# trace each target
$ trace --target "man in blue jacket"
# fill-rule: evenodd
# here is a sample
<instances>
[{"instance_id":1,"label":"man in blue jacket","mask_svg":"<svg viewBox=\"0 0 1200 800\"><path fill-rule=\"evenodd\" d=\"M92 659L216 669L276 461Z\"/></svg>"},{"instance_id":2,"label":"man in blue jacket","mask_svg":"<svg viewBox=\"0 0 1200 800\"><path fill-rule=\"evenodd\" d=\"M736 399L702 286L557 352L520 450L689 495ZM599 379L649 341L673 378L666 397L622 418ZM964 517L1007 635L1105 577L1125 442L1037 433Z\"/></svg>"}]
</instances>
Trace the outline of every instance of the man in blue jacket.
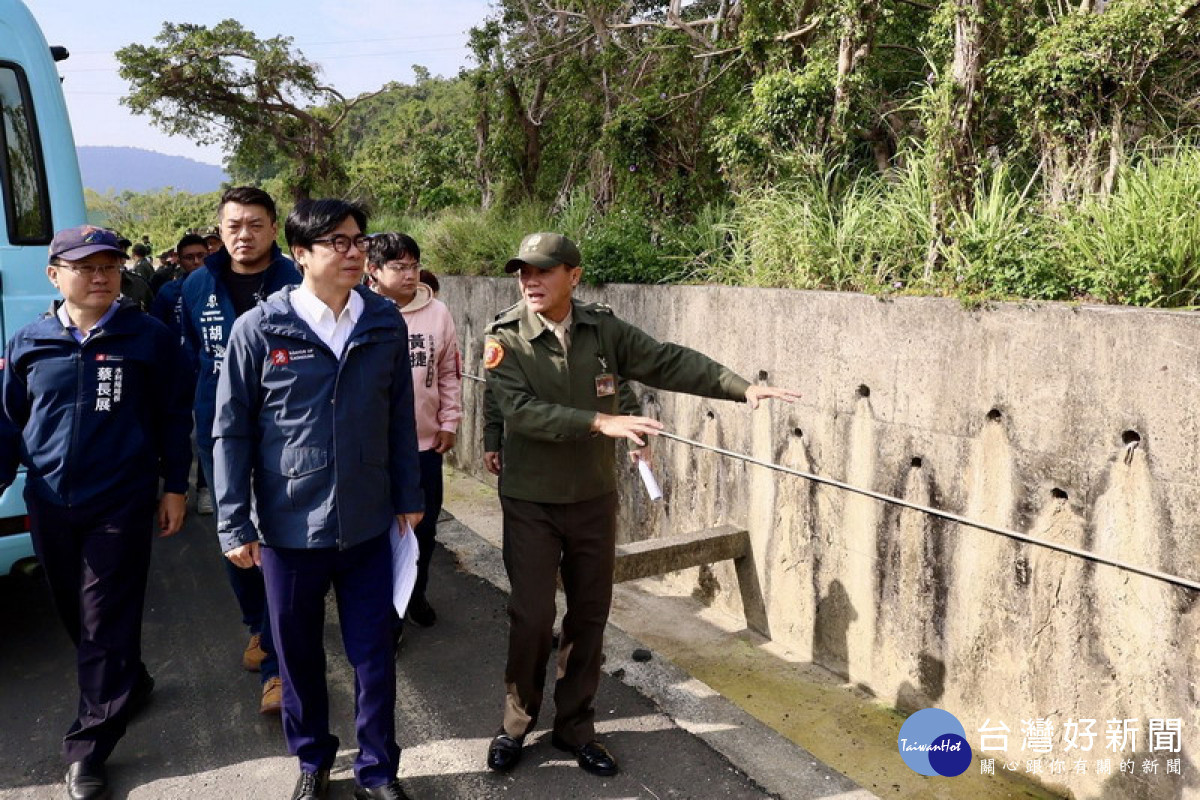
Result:
<instances>
[{"instance_id":1,"label":"man in blue jacket","mask_svg":"<svg viewBox=\"0 0 1200 800\"><path fill-rule=\"evenodd\" d=\"M187 277L182 285L181 318L185 350L190 354L197 372L195 400L196 441L198 458L209 485L213 486L213 445L212 432L217 385L233 322L270 294L301 279L292 261L284 256L275 241L277 235L276 208L273 199L259 188L234 186L223 194L218 209L219 231L225 247L207 257L203 266ZM242 659L244 669L260 672L262 690L259 708L263 714L279 713L283 702L278 663L271 640L263 579L260 570L238 570L226 561L227 574L250 634Z\"/></svg>"},{"instance_id":2,"label":"man in blue jacket","mask_svg":"<svg viewBox=\"0 0 1200 800\"><path fill-rule=\"evenodd\" d=\"M261 566L265 579L269 611L284 680L283 727L289 750L298 757L301 772L292 800L324 798L339 742L329 731L324 646L324 599L331 585L336 597L344 647L355 673L358 756L355 763L356 799L391 800L406 797L397 777L400 752L395 740L395 665L391 640L392 600L391 535L396 524L418 525L422 506L407 329L394 304L360 286L367 247L365 212L341 200L301 201L287 219L284 236L303 273L302 285L277 292L235 323L218 388L214 454L219 538L229 561L243 568Z\"/></svg>"},{"instance_id":3,"label":"man in blue jacket","mask_svg":"<svg viewBox=\"0 0 1200 800\"><path fill-rule=\"evenodd\" d=\"M48 278L63 295L52 311L15 333L0 364L0 486L12 484L19 461L27 467L25 494L33 544L51 590L58 615L76 647L79 693L78 716L64 737L63 754L68 764L67 793L72 800L96 800L109 797L105 764L137 708L148 699L154 683L141 659L141 630L159 479L165 484L157 509L159 536L171 536L182 526L191 456L189 399L191 374L177 338L128 299L118 297L124 255L113 232L87 225L58 232L49 247Z\"/></svg>"}]
</instances>

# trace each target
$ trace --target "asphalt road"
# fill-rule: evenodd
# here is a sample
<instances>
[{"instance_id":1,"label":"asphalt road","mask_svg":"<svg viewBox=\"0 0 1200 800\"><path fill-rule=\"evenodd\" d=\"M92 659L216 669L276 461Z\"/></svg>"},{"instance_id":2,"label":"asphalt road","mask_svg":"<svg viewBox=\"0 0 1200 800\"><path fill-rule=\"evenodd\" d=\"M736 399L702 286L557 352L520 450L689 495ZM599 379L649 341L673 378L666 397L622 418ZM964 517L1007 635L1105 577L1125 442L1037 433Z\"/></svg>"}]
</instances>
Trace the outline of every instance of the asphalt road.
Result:
<instances>
[{"instance_id":1,"label":"asphalt road","mask_svg":"<svg viewBox=\"0 0 1200 800\"><path fill-rule=\"evenodd\" d=\"M553 712L549 688L540 732L528 740L523 762L511 775L494 775L484 767L485 748L500 719L505 625L503 592L478 577L459 569L453 555L439 547L433 562L430 595L440 622L428 630L409 625L399 660L397 719L402 756L400 776L408 793L415 798L752 798L768 796L702 740L681 729L636 690L605 674L596 704L599 734L623 766L620 775L606 779L588 775L551 746L545 726ZM239 668L245 634L224 576L211 517L191 517L179 536L156 542L145 618L144 657L158 684L151 704L132 726L108 764L116 798L213 798L217 800L289 797L296 773L295 761L287 755L278 720L258 715L258 677ZM76 698L72 651L40 582L0 578L0 799L65 797L58 742L72 718ZM332 597L325 622L333 731L342 741L330 797L347 798L353 795L353 678L341 648Z\"/></svg>"}]
</instances>

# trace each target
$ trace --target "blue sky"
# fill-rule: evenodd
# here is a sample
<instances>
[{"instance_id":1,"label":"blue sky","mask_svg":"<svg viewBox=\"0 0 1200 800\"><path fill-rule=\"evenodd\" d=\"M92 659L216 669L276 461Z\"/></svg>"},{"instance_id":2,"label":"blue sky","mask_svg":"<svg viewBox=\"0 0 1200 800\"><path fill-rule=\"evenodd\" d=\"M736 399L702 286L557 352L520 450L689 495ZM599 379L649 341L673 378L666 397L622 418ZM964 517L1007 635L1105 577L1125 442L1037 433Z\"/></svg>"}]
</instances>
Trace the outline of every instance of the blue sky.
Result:
<instances>
[{"instance_id":1,"label":"blue sky","mask_svg":"<svg viewBox=\"0 0 1200 800\"><path fill-rule=\"evenodd\" d=\"M77 144L139 147L218 164L223 154L218 146L201 147L189 140L164 136L144 117L134 116L118 102L129 87L118 75L114 51L133 42L152 44L164 21L212 24L231 17L263 38L284 34L294 39L294 47L322 66L325 80L348 97L377 89L389 81L411 81L413 63L425 66L436 75L452 76L468 62L467 30L484 19L489 10L489 0L346 0L336 3L307 0L264 0L258 3L223 0L26 0L51 44L65 45L72 57L59 65Z\"/></svg>"}]
</instances>

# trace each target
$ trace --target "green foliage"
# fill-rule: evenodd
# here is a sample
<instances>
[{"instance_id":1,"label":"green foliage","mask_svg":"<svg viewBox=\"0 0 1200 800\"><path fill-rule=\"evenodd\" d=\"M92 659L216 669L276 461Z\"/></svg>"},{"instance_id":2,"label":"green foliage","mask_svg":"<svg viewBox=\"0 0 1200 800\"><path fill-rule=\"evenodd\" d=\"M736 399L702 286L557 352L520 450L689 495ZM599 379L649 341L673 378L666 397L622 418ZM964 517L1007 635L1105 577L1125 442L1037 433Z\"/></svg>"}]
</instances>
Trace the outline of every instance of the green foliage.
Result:
<instances>
[{"instance_id":1,"label":"green foliage","mask_svg":"<svg viewBox=\"0 0 1200 800\"><path fill-rule=\"evenodd\" d=\"M381 93L356 106L340 133L340 146L348 153L347 168L352 195L365 199L374 207L393 209L407 213L430 213L445 208L478 203L480 198L473 169L474 145L470 124L471 92L466 80L433 78L425 70L416 85L388 84Z\"/></svg>"},{"instance_id":2,"label":"green foliage","mask_svg":"<svg viewBox=\"0 0 1200 800\"><path fill-rule=\"evenodd\" d=\"M952 289L961 295L999 298L1064 299L1070 295L1070 280L1051 250L1050 236L1053 231L1039 203L1030 196L1031 184L1016 185L1007 167L1002 165L989 176L982 178L975 192L976 200L970 212L960 212L953 221L946 256L946 274L953 277Z\"/></svg>"},{"instance_id":3,"label":"green foliage","mask_svg":"<svg viewBox=\"0 0 1200 800\"><path fill-rule=\"evenodd\" d=\"M210 28L167 23L153 48L133 44L118 55L133 89L126 102L169 131L230 144L230 176L284 194L321 190L366 200L376 213L373 229L402 229L418 237L429 265L442 272L497 275L525 233L560 229L581 243L587 281L648 282L706 280L766 286L949 294L977 300L1098 298L1109 302L1169 305L1198 304L1196 201L1200 179L1194 136L1200 121L1200 0L904 2L700 0L682 5L660 0L567 0L557 8L515 0L496 0L490 17L470 32L474 67L449 80L418 69L413 85L387 83L378 93L349 101L316 83L316 70L281 37L260 40L230 20ZM163 234L186 223L183 217L136 208L132 198L95 200L135 229L161 217Z\"/></svg>"},{"instance_id":4,"label":"green foliage","mask_svg":"<svg viewBox=\"0 0 1200 800\"><path fill-rule=\"evenodd\" d=\"M516 253L521 239L530 232L553 229L553 220L542 206L528 204L506 209L483 210L473 207L446 209L433 218L381 219L371 224L372 230L403 230L416 238L422 249L422 262L436 274L503 275L503 265Z\"/></svg>"},{"instance_id":5,"label":"green foliage","mask_svg":"<svg viewBox=\"0 0 1200 800\"><path fill-rule=\"evenodd\" d=\"M131 82L131 93L121 101L136 113L149 115L153 123L165 132L186 136L202 143L221 142L238 154L238 165L287 159L287 184L295 196L308 196L312 191L339 188L344 182L340 151L333 147L335 132L350 105L337 91L321 84L318 67L292 50L290 37L260 38L229 18L210 28L190 23L164 23L154 46L133 43L117 51L121 77Z\"/></svg>"},{"instance_id":6,"label":"green foliage","mask_svg":"<svg viewBox=\"0 0 1200 800\"><path fill-rule=\"evenodd\" d=\"M144 235L148 235L157 253L172 248L185 233L201 230L210 230L216 226L216 213L220 192L196 194L165 189L144 193L129 192L100 194L88 189L84 192L89 221L118 231L127 238L137 241Z\"/></svg>"},{"instance_id":7,"label":"green foliage","mask_svg":"<svg viewBox=\"0 0 1200 800\"><path fill-rule=\"evenodd\" d=\"M1125 172L1118 190L1108 197L1090 199L1068 220L1059 233L1062 264L1082 291L1105 302L1157 306L1200 306L1200 216L1197 212L1197 200L1200 196L1200 151L1193 145L1181 146L1160 158L1145 158Z\"/></svg>"},{"instance_id":8,"label":"green foliage","mask_svg":"<svg viewBox=\"0 0 1200 800\"><path fill-rule=\"evenodd\" d=\"M1152 114L1149 92L1142 92L1143 86L1168 79L1174 67L1167 55L1179 42L1180 21L1176 19L1177 3L1166 0L1113 2L1103 13L1079 13L1066 15L1058 24L1038 26L1031 49L998 61L993 70L993 79L1012 104L1021 129L1031 136L1039 136L1060 142L1079 141L1094 131L1096 125L1108 125L1117 110L1129 106L1125 112L1130 121L1148 122Z\"/></svg>"},{"instance_id":9,"label":"green foliage","mask_svg":"<svg viewBox=\"0 0 1200 800\"><path fill-rule=\"evenodd\" d=\"M722 167L736 186L749 186L767 180L791 177L809 171L810 159L804 159L804 151L821 142L832 110L835 65L828 59L810 61L800 70L784 69L769 72L758 78L751 87L749 107L736 109L714 120L713 146Z\"/></svg>"}]
</instances>

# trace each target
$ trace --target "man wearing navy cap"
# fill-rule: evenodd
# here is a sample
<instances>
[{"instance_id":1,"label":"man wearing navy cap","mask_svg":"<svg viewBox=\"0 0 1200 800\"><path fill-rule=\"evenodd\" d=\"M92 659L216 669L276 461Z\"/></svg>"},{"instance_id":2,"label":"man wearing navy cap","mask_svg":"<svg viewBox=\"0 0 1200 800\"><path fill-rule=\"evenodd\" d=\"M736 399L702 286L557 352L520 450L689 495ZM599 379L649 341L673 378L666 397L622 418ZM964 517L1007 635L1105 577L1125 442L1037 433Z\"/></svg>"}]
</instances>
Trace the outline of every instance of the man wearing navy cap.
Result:
<instances>
[{"instance_id":1,"label":"man wearing navy cap","mask_svg":"<svg viewBox=\"0 0 1200 800\"><path fill-rule=\"evenodd\" d=\"M64 737L63 756L68 763L67 796L73 800L93 800L110 797L104 765L138 707L148 699L154 684L141 658L141 629L151 545L156 525L160 536L171 536L182 527L191 454L189 401L192 375L174 334L119 293L121 266L125 258L114 233L91 225L59 231L50 245L47 276L63 296L50 312L15 333L0 364L0 486L12 484L19 462L27 468L25 494L33 544L51 590L59 617L76 647L79 690L78 716ZM157 499L159 478L164 482L164 495Z\"/></svg>"}]
</instances>

